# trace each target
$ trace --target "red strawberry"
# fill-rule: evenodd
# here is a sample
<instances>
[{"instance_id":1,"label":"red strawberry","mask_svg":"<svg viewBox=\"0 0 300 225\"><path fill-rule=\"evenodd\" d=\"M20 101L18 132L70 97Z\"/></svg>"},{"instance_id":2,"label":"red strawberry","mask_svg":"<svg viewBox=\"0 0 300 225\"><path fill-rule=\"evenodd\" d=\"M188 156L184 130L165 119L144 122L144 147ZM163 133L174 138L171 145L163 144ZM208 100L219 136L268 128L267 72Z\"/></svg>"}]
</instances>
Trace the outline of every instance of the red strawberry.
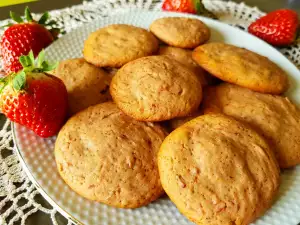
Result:
<instances>
[{"instance_id":1,"label":"red strawberry","mask_svg":"<svg viewBox=\"0 0 300 225\"><path fill-rule=\"evenodd\" d=\"M216 16L207 10L204 6L202 2L202 0L165 0L162 6L162 9L166 11L182 12L187 13L197 14L206 16L214 18L216 18Z\"/></svg>"},{"instance_id":2,"label":"red strawberry","mask_svg":"<svg viewBox=\"0 0 300 225\"><path fill-rule=\"evenodd\" d=\"M8 74L12 72L18 72L22 67L18 60L21 55L27 55L31 49L36 57L43 48L44 48L51 44L55 38L52 34L53 33L57 35L57 28L53 28L49 31L45 26L52 26L56 22L52 21L47 22L49 18L49 14L45 13L38 22L34 21L28 7L26 7L25 12L25 21L19 16L12 12L10 12L11 18L18 23L16 24L10 24L8 30L7 28L2 37L1 44L1 52L3 59L3 67L6 73Z\"/></svg>"},{"instance_id":3,"label":"red strawberry","mask_svg":"<svg viewBox=\"0 0 300 225\"><path fill-rule=\"evenodd\" d=\"M163 4L162 9L166 11L173 11L189 13L196 14L196 12L194 4L191 0L165 0Z\"/></svg>"},{"instance_id":4,"label":"red strawberry","mask_svg":"<svg viewBox=\"0 0 300 225\"><path fill-rule=\"evenodd\" d=\"M286 46L292 44L296 40L297 32L299 26L299 22L297 14L295 11L288 9L282 9L271 12L260 18L251 24L248 28L248 32L258 37L275 46Z\"/></svg>"},{"instance_id":5,"label":"red strawberry","mask_svg":"<svg viewBox=\"0 0 300 225\"><path fill-rule=\"evenodd\" d=\"M34 61L34 56L32 50L28 56L20 56L20 62L24 68L20 72L12 74L1 79L0 99L2 112L11 120L27 127L32 130L41 137L49 137L55 135L59 130L65 121L67 110L67 91L63 82L57 77L43 73L54 69L54 67L43 61L44 55L44 50L39 55L36 64Z\"/></svg>"}]
</instances>

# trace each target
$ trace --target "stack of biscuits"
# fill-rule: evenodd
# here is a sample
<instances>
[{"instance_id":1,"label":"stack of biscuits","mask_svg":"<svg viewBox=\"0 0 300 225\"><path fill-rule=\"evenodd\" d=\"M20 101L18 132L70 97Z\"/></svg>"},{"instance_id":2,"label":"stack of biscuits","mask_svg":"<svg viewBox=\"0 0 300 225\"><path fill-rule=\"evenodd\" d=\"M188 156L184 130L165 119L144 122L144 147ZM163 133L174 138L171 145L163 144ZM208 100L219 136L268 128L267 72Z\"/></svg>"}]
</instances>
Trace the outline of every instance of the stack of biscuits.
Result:
<instances>
[{"instance_id":1,"label":"stack of biscuits","mask_svg":"<svg viewBox=\"0 0 300 225\"><path fill-rule=\"evenodd\" d=\"M288 89L288 79L286 73L267 58L246 49L223 43L210 42L210 29L198 19L171 17L157 19L151 24L150 31L130 25L120 24L109 25L94 32L85 40L82 59L71 59L61 62L54 73L66 83L69 96L69 119L58 134L55 146L55 156L59 173L66 183L78 194L88 199L121 208L135 208L147 205L166 193L182 214L197 224L224 225L245 225L252 222L270 208L279 187L280 169L290 168L300 163L300 110L287 98L280 95Z\"/></svg>"}]
</instances>

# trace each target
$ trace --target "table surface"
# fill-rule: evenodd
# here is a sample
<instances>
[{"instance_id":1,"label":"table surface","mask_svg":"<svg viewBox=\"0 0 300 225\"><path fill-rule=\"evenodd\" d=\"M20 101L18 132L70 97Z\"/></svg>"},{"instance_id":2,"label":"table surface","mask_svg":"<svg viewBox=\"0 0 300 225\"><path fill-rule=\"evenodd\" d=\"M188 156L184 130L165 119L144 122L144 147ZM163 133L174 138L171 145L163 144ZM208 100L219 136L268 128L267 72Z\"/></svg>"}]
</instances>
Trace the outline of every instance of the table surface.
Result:
<instances>
[{"instance_id":1,"label":"table surface","mask_svg":"<svg viewBox=\"0 0 300 225\"><path fill-rule=\"evenodd\" d=\"M22 14L24 9L24 5L28 5L32 11L37 13L39 12L43 12L47 10L64 8L65 7L69 7L76 4L80 4L83 0L40 0L40 1L17 5L5 7L0 8L0 20L7 19L10 10ZM283 8L291 8L297 11L300 16L300 0L240 0L233 0L236 2L244 2L250 6L256 6L263 11L268 12L276 9ZM53 225L48 215L43 214L41 211L37 213L33 214L27 219L26 225ZM52 208L40 195L37 200L46 207ZM58 224L61 225L67 224L66 219L59 215L58 218Z\"/></svg>"}]
</instances>

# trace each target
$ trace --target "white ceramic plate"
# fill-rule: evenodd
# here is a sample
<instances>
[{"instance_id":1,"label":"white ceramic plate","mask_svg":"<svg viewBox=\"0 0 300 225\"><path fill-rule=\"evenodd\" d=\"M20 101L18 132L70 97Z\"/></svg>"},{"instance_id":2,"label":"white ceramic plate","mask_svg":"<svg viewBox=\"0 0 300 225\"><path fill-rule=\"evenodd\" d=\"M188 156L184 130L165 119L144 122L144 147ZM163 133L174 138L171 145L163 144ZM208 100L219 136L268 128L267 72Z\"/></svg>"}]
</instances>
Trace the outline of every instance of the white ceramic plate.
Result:
<instances>
[{"instance_id":1,"label":"white ceramic plate","mask_svg":"<svg viewBox=\"0 0 300 225\"><path fill-rule=\"evenodd\" d=\"M13 127L14 139L16 146L16 150L27 174L45 198L61 212L65 216L78 223L90 224L137 225L183 225L192 224L179 213L174 205L165 197L145 207L133 210L128 210L113 208L102 204L89 201L81 197L71 190L62 180L57 172L53 151L54 147L55 137L47 139L43 139L37 136L31 131L15 123ZM300 104L300 74L297 68L278 51L262 41L247 33L220 22L205 18L190 15L161 12L135 11L106 18L102 20L97 20L78 29L66 35L51 45L47 50L48 59L55 61L63 59L78 57L82 57L82 50L84 42L89 33L109 24L125 23L145 28L148 28L152 21L160 17L173 16L195 17L200 19L206 23L212 30L212 41L220 41L247 48L268 57L277 64L289 74L292 85L287 95L293 99L297 104ZM282 175L282 183L279 194L275 203L271 209L262 217L254 223L258 225L295 225L300 222L300 166L293 169L284 171Z\"/></svg>"}]
</instances>

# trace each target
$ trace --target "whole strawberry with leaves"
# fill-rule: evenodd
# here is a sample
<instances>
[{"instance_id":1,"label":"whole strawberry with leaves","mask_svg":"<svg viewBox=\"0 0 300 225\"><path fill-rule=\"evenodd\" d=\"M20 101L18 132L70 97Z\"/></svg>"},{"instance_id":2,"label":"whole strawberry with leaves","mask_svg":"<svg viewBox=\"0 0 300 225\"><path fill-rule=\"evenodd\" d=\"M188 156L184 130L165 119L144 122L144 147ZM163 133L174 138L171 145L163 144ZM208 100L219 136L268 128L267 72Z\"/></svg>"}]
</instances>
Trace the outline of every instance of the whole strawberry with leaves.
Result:
<instances>
[{"instance_id":1,"label":"whole strawberry with leaves","mask_svg":"<svg viewBox=\"0 0 300 225\"><path fill-rule=\"evenodd\" d=\"M33 51L30 51L29 56L20 56L20 62L23 67L23 69L17 73L13 73L0 79L0 101L2 113L6 115L10 120L25 126L32 130L41 137L49 137L54 135L58 132L65 121L67 112L67 107L68 101L66 88L64 84L59 78L45 73L52 70L56 67L47 63L44 59L44 51L41 52L35 62Z\"/></svg>"},{"instance_id":2,"label":"whole strawberry with leaves","mask_svg":"<svg viewBox=\"0 0 300 225\"><path fill-rule=\"evenodd\" d=\"M26 7L24 19L12 12L10 12L10 16L17 24L9 24L2 37L1 42L1 51L3 66L3 68L7 74L14 72L18 72L22 67L18 60L21 55L26 55L32 50L35 57L38 55L41 50L51 44L57 37L59 33L59 29L54 27L56 22L52 20L49 20L50 16L48 12L42 15L40 19L37 21L34 20L28 7Z\"/></svg>"},{"instance_id":3,"label":"whole strawberry with leaves","mask_svg":"<svg viewBox=\"0 0 300 225\"><path fill-rule=\"evenodd\" d=\"M163 10L166 11L178 12L196 14L201 15L216 19L216 16L211 12L206 9L202 1L203 0L164 0L162 7Z\"/></svg>"}]
</instances>

